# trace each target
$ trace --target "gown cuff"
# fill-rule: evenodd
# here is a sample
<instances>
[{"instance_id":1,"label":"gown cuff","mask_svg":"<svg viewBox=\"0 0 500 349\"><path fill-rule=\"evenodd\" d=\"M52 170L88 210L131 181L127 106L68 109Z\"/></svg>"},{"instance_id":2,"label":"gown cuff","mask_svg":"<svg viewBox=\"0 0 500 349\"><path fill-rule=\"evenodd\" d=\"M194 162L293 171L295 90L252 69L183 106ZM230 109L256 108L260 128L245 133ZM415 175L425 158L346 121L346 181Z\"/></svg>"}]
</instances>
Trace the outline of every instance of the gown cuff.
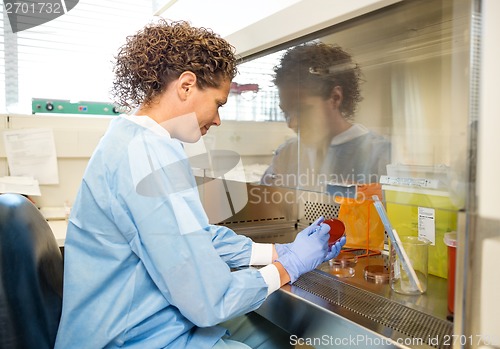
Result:
<instances>
[{"instance_id":1,"label":"gown cuff","mask_svg":"<svg viewBox=\"0 0 500 349\"><path fill-rule=\"evenodd\" d=\"M280 277L279 272L275 265L271 264L270 264L263 267L258 270L261 274L264 280L268 286L267 295L268 296L272 293L280 288Z\"/></svg>"},{"instance_id":2,"label":"gown cuff","mask_svg":"<svg viewBox=\"0 0 500 349\"><path fill-rule=\"evenodd\" d=\"M273 244L269 243L257 243L253 242L252 247L250 261L249 265L267 265L272 263Z\"/></svg>"}]
</instances>

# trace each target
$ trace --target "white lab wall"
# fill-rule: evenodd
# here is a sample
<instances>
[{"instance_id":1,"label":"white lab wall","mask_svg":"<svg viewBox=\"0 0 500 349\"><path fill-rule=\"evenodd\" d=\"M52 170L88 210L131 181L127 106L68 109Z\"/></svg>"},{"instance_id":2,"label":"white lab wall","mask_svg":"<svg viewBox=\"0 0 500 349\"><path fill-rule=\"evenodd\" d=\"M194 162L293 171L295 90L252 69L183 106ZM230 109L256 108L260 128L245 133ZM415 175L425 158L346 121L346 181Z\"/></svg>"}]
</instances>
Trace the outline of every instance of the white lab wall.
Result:
<instances>
[{"instance_id":1,"label":"white lab wall","mask_svg":"<svg viewBox=\"0 0 500 349\"><path fill-rule=\"evenodd\" d=\"M39 207L61 207L65 205L71 205L76 195L80 182L89 159L98 142L108 127L111 117L107 116L86 117L62 115L3 115L2 127L10 130L36 128L50 128L53 132L57 158L59 178L59 185L40 185L41 197L32 197ZM0 146L0 175L8 175L8 168L4 146L3 137Z\"/></svg>"}]
</instances>

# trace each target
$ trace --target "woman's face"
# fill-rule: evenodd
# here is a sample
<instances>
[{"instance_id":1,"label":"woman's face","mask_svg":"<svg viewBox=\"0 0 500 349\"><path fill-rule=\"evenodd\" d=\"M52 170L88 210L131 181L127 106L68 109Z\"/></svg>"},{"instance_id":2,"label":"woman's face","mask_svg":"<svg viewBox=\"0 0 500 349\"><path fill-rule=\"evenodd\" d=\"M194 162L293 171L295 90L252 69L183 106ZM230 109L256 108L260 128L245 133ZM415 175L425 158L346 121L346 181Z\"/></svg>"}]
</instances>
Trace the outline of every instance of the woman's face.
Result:
<instances>
[{"instance_id":1,"label":"woman's face","mask_svg":"<svg viewBox=\"0 0 500 349\"><path fill-rule=\"evenodd\" d=\"M330 134L331 122L330 118L331 112L331 102L319 96L310 95L305 91L294 88L283 88L279 88L280 107L284 113L289 128L290 128L300 136L300 140L305 144L312 145L323 142Z\"/></svg>"},{"instance_id":2,"label":"woman's face","mask_svg":"<svg viewBox=\"0 0 500 349\"><path fill-rule=\"evenodd\" d=\"M223 81L218 88L214 88L210 87L202 89L193 84L185 90L186 98L182 108L183 114L168 121L172 126L175 122L175 127L170 127L170 131L173 136L185 142L193 143L198 141L202 136L206 134L211 126L219 126L221 122L219 114L219 108L225 104L227 100L230 88L230 81Z\"/></svg>"},{"instance_id":3,"label":"woman's face","mask_svg":"<svg viewBox=\"0 0 500 349\"><path fill-rule=\"evenodd\" d=\"M221 122L219 114L219 108L223 106L227 101L228 96L230 89L230 81L224 80L217 89L211 87L200 89L197 87L193 88L193 95L191 99L192 106L195 113L201 135L204 136L212 125L219 126Z\"/></svg>"}]
</instances>

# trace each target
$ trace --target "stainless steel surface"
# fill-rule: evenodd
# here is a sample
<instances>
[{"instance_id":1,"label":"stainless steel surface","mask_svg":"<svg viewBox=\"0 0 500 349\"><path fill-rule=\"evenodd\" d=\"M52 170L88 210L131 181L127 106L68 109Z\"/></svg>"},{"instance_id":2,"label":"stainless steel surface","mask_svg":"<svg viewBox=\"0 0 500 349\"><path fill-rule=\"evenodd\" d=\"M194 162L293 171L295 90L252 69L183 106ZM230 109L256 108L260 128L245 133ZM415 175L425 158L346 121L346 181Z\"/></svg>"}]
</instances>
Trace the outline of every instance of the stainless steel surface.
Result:
<instances>
[{"instance_id":1,"label":"stainless steel surface","mask_svg":"<svg viewBox=\"0 0 500 349\"><path fill-rule=\"evenodd\" d=\"M468 177L468 192L466 210L459 217L459 223L457 233L457 263L455 289L455 333L470 340L456 341L454 348L486 348L491 349L500 347L500 334L498 330L498 302L491 302L492 299L498 299L498 293L492 296L492 285L490 279L494 277L498 278L497 266L498 256L493 260L485 258L486 247L489 239L500 236L500 220L497 214L484 214L493 208L498 214L498 201L488 201L483 197L492 197L490 193L495 193L482 171L490 171L491 167L485 167L497 142L485 141L487 134L481 133L487 128L491 128L491 115L495 114L484 101L489 100L485 95L486 87L491 86L491 81L497 85L497 74L490 73L492 68L484 63L488 59L495 61L489 53L496 51L497 43L485 39L485 34L495 27L498 11L493 11L488 7L489 1L472 0L469 37L471 50L468 75L469 99L469 119L467 163Z\"/></svg>"},{"instance_id":2,"label":"stainless steel surface","mask_svg":"<svg viewBox=\"0 0 500 349\"><path fill-rule=\"evenodd\" d=\"M457 342L457 348L477 348L481 345L487 345L500 346L500 333L498 323L499 304L498 300L498 293L492 295L497 288L499 256L493 259L485 257L484 252L489 240L500 237L500 219L481 217L477 215L472 218L468 218L474 225L470 228L474 235L470 235L465 248L460 245L457 246L457 262L461 257L460 252L467 257L462 263L467 263L464 275L457 275L456 284L456 290L461 294L459 299L455 293L455 317L460 316L461 322L456 324L466 334L460 338L472 338L472 340ZM463 239L458 239L457 244L462 243ZM488 263L486 268L484 263Z\"/></svg>"},{"instance_id":3,"label":"stainless steel surface","mask_svg":"<svg viewBox=\"0 0 500 349\"><path fill-rule=\"evenodd\" d=\"M369 348L373 347L382 348L404 348L395 341L387 338L385 334L380 334L384 329L374 331L369 321L361 315L349 311L337 305L295 286L287 285L277 292L273 293L257 311L260 314L279 326L292 333L293 338L300 338L305 343L317 348Z\"/></svg>"},{"instance_id":4,"label":"stainless steel surface","mask_svg":"<svg viewBox=\"0 0 500 349\"><path fill-rule=\"evenodd\" d=\"M455 287L454 322L454 333L459 334L465 333L466 317L471 315L470 310L466 311L464 302L466 298L466 294L472 290L467 290L468 284L467 279L471 275L469 270L470 266L468 253L466 249L458 246L468 246L468 241L467 233L474 229L473 228L471 220L464 211L458 213L457 228L457 247L456 266ZM460 348L458 342L455 348Z\"/></svg>"},{"instance_id":5,"label":"stainless steel surface","mask_svg":"<svg viewBox=\"0 0 500 349\"><path fill-rule=\"evenodd\" d=\"M224 225L239 233L246 235L256 242L279 242L281 243L293 241L296 234L296 226L298 214L298 206L296 198L297 194L295 189L283 188L267 186L257 184L237 182L230 180L225 180L227 186L237 185L244 190L246 185L246 193L240 193L241 195L245 194L247 202L243 208L231 216L221 221L215 221L217 217L222 217L221 210L224 210L225 205L218 205L219 202L226 202L227 191L214 191L206 192L200 189L200 197L204 206L211 223ZM209 178L197 177L198 184L213 180Z\"/></svg>"},{"instance_id":6,"label":"stainless steel surface","mask_svg":"<svg viewBox=\"0 0 500 349\"><path fill-rule=\"evenodd\" d=\"M478 278L478 271L481 267L480 263L473 262L474 258L479 261L481 240L484 236L479 228L479 224L477 215L478 203L476 181L477 183L478 135L479 109L481 61L481 39L483 32L481 14L481 0L472 0L465 2L468 6L467 12L468 42L470 51L468 64L469 74L467 74L468 81L468 132L466 160L467 172L467 199L465 211L458 216L457 236L458 238L455 289L455 302L454 306L455 318L454 333L463 337L476 335L481 333L478 327L480 322L476 298L480 294ZM477 343L455 341L453 348L475 348Z\"/></svg>"},{"instance_id":7,"label":"stainless steel surface","mask_svg":"<svg viewBox=\"0 0 500 349\"><path fill-rule=\"evenodd\" d=\"M449 348L442 339L453 334L453 323L448 320L447 299L447 281L429 274L429 281L427 293L417 296L409 296L397 294L391 290L389 284L380 284L369 282L364 279L364 269L368 266L388 264L383 255L358 258L353 278L338 278L322 270L328 270L328 263L323 264L316 270L304 275L292 285L286 285L270 296L256 312L293 334L292 340L299 340L316 348L328 348L333 347L350 348L369 347L392 348ZM297 231L304 226L299 225Z\"/></svg>"},{"instance_id":8,"label":"stainless steel surface","mask_svg":"<svg viewBox=\"0 0 500 349\"><path fill-rule=\"evenodd\" d=\"M389 300L422 312L441 320L446 320L448 316L447 303L447 284L446 279L440 278L429 274L428 287L427 291L424 295L414 296L404 295L393 292L388 284L378 284L367 282L364 278L364 268L370 265L384 265L384 261L382 255L368 257L358 258L358 262L355 267L355 277L347 279L341 279L341 282L383 297Z\"/></svg>"},{"instance_id":9,"label":"stainless steel surface","mask_svg":"<svg viewBox=\"0 0 500 349\"><path fill-rule=\"evenodd\" d=\"M293 241L297 233L300 231L296 223L284 220L278 220L269 222L269 221L241 224L226 224L226 226L232 229L237 233L250 237L254 242L263 243L285 243Z\"/></svg>"},{"instance_id":10,"label":"stainless steel surface","mask_svg":"<svg viewBox=\"0 0 500 349\"><path fill-rule=\"evenodd\" d=\"M429 294L417 296L403 296L392 293L388 284L376 284L365 282L360 272L362 263L358 263L357 269L358 277L350 279L339 279L317 270L304 275L292 285L286 285L276 293L271 295L257 312L281 327L311 343L316 341L314 348L327 348L335 345L344 348L354 347L421 348L448 348L443 339L452 334L452 323L446 319L446 299L441 294L443 290L442 283L446 284L445 280L435 277L429 280Z\"/></svg>"},{"instance_id":11,"label":"stainless steel surface","mask_svg":"<svg viewBox=\"0 0 500 349\"><path fill-rule=\"evenodd\" d=\"M247 204L241 211L237 212L232 216L219 223L224 225L248 223L255 224L264 224L278 222L297 222L297 217L296 190L292 189L275 187L246 183L247 189ZM213 202L213 197L203 198L203 203L209 205ZM225 195L225 193L220 193L220 195ZM226 180L228 183L233 181Z\"/></svg>"}]
</instances>

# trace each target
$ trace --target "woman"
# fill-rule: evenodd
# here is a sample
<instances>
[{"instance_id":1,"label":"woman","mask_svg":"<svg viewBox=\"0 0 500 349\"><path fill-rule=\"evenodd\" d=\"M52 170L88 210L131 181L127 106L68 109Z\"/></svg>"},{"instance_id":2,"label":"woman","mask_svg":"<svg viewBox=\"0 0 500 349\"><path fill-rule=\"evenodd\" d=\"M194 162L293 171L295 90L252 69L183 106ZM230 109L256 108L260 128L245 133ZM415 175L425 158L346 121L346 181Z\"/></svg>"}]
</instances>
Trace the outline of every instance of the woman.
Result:
<instances>
[{"instance_id":1,"label":"woman","mask_svg":"<svg viewBox=\"0 0 500 349\"><path fill-rule=\"evenodd\" d=\"M360 87L361 79L361 71L350 55L339 46L320 42L309 42L287 50L274 70L274 82L279 92L280 106L285 116L288 127L294 130L297 136L280 145L261 180L263 184L269 185L295 187L323 192L326 190L326 183L363 184L378 183L381 175L386 174L386 166L390 161L391 146L389 140L358 123L353 122L358 104L362 100Z\"/></svg>"},{"instance_id":2,"label":"woman","mask_svg":"<svg viewBox=\"0 0 500 349\"><path fill-rule=\"evenodd\" d=\"M210 225L201 204L193 177L181 142L195 142L213 126L221 125L217 109L226 103L231 81L236 73L236 61L232 46L210 30L192 27L185 22L168 22L161 20L129 37L116 58L113 92L119 104L138 108L134 115L122 115L113 120L89 162L69 220L65 250L65 274L63 311L55 348L206 348L249 347L231 339L222 323L254 332L255 326L242 324L247 319L240 316L258 308L267 297L281 286L338 254L345 240L328 250L328 227L319 220L299 234L293 243L276 247L271 244L257 244L225 227ZM285 347L288 343L276 344L275 340L259 339L257 343ZM266 265L259 269L246 268L233 272L229 269L249 265ZM257 331L250 337L265 336Z\"/></svg>"}]
</instances>

